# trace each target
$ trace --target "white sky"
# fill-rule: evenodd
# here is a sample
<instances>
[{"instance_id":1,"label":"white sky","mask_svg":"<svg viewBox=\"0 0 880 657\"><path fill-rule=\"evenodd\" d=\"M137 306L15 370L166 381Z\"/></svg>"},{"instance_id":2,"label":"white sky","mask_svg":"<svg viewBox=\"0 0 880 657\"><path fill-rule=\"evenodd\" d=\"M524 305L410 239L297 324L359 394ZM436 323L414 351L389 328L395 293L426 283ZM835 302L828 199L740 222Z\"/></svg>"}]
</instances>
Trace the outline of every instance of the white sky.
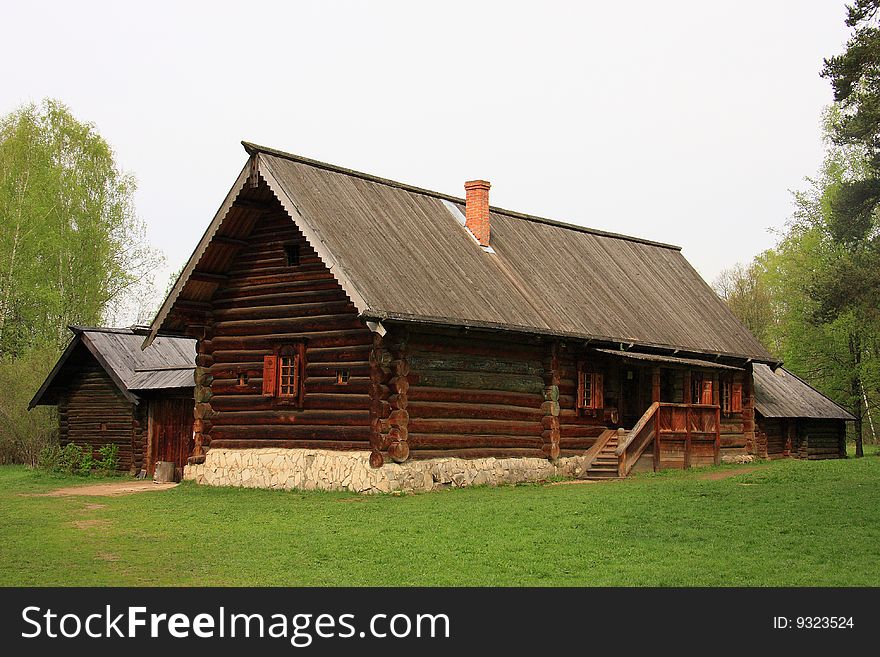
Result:
<instances>
[{"instance_id":1,"label":"white sky","mask_svg":"<svg viewBox=\"0 0 880 657\"><path fill-rule=\"evenodd\" d=\"M187 259L246 159L242 139L459 196L465 179L484 178L492 181L491 204L560 220L677 244L710 283L720 270L772 246L771 227L782 227L792 210L790 192L816 171L822 156L820 112L831 100L830 84L819 76L823 58L840 52L847 38L843 0L704 2L434 2L182 2L21 2L4 5L0 54L0 114L49 95L67 103L79 119L92 121L115 149L122 166L138 178L137 211L149 226L149 238L169 259L158 285Z\"/></svg>"}]
</instances>

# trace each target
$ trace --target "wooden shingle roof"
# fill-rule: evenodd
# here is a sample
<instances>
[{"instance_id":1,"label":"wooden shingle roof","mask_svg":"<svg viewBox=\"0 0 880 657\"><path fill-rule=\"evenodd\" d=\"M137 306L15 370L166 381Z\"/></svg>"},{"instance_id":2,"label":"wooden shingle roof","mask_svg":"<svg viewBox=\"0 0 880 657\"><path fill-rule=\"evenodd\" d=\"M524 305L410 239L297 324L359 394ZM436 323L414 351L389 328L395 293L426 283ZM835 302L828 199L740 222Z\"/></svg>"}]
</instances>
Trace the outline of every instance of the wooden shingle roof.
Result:
<instances>
[{"instance_id":1,"label":"wooden shingle roof","mask_svg":"<svg viewBox=\"0 0 880 657\"><path fill-rule=\"evenodd\" d=\"M71 357L77 349L86 349L105 370L126 398L135 403L139 400L138 393L146 391L176 388L190 388L194 387L193 372L195 365L195 339L160 336L145 350L141 349L144 337L144 331L131 328L103 328L71 326L74 337L30 403L29 408L42 404L56 404L56 389L66 376L65 369Z\"/></svg>"},{"instance_id":2,"label":"wooden shingle roof","mask_svg":"<svg viewBox=\"0 0 880 657\"><path fill-rule=\"evenodd\" d=\"M240 197L259 193L248 189L247 178L258 173L263 186L283 207L328 266L365 320L396 321L491 329L584 339L612 345L618 343L673 352L776 363L774 359L738 320L674 246L563 223L491 207L491 253L481 248L460 222L465 200L246 143L251 157L153 323L151 333L181 331L184 323L171 312L176 305L203 303L211 299L193 273L222 274L223 251L232 239L246 238ZM212 247L213 236L221 236L226 242Z\"/></svg>"},{"instance_id":3,"label":"wooden shingle roof","mask_svg":"<svg viewBox=\"0 0 880 657\"><path fill-rule=\"evenodd\" d=\"M763 417L772 418L840 419L851 421L855 419L850 413L792 373L780 367L775 372L765 365L755 364L754 369L755 395L755 408Z\"/></svg>"}]
</instances>

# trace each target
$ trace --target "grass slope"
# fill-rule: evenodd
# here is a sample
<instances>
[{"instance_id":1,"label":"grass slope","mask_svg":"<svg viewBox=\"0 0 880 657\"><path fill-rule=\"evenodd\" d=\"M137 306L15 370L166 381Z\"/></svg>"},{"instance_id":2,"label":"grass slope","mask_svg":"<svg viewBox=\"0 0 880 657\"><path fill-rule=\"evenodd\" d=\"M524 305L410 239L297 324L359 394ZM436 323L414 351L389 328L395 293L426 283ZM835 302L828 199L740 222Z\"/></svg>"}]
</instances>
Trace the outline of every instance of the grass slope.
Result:
<instances>
[{"instance_id":1,"label":"grass slope","mask_svg":"<svg viewBox=\"0 0 880 657\"><path fill-rule=\"evenodd\" d=\"M172 490L117 497L36 497L31 495L84 481L40 474L20 467L0 466L0 585L473 585L484 586L529 585L880 585L880 456L821 462L777 461L760 470L720 480L707 480L705 469L644 475L619 483L474 488L403 497L209 488L186 483Z\"/></svg>"}]
</instances>

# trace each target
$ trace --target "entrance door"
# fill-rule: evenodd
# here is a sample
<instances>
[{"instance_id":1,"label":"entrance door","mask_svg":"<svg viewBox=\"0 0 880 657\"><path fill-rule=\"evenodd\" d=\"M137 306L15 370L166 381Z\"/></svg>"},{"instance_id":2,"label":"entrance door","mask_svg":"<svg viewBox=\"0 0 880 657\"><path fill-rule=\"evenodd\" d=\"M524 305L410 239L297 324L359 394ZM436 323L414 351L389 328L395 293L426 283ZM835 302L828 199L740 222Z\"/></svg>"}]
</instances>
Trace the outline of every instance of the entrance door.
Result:
<instances>
[{"instance_id":1,"label":"entrance door","mask_svg":"<svg viewBox=\"0 0 880 657\"><path fill-rule=\"evenodd\" d=\"M193 447L192 429L193 425L193 400L184 398L150 399L148 430L148 437L152 458L147 474L152 477L157 461L170 461L175 463L176 478L180 479Z\"/></svg>"},{"instance_id":2,"label":"entrance door","mask_svg":"<svg viewBox=\"0 0 880 657\"><path fill-rule=\"evenodd\" d=\"M641 369L633 366L624 366L621 371L621 410L620 425L625 428L630 429L636 424L646 409L642 407L640 379Z\"/></svg>"}]
</instances>

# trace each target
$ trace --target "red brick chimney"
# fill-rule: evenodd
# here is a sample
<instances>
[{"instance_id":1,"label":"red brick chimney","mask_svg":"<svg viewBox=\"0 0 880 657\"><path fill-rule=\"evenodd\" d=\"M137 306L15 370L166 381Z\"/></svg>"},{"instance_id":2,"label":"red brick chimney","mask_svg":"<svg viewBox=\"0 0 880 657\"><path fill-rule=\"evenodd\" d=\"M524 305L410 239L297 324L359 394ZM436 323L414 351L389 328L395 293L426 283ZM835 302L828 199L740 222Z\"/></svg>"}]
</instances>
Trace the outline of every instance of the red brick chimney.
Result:
<instances>
[{"instance_id":1,"label":"red brick chimney","mask_svg":"<svg viewBox=\"0 0 880 657\"><path fill-rule=\"evenodd\" d=\"M490 229L489 196L490 182L482 180L465 181L466 199L466 226L476 238L481 246L488 247L490 242Z\"/></svg>"}]
</instances>

